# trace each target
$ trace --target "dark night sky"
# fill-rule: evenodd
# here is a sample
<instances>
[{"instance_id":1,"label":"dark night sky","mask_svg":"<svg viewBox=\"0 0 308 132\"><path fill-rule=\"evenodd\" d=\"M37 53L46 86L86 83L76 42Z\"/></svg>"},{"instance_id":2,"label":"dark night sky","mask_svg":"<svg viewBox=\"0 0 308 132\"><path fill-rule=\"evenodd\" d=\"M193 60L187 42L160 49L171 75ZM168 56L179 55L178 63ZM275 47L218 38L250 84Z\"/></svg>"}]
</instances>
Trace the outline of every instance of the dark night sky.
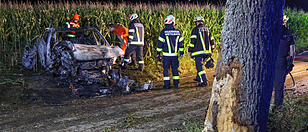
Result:
<instances>
[{"instance_id":1,"label":"dark night sky","mask_svg":"<svg viewBox=\"0 0 308 132\"><path fill-rule=\"evenodd\" d=\"M163 2L172 3L177 2L194 3L209 3L217 5L222 5L227 1L225 0L76 0L78 1L85 2L89 1L96 2L112 2L114 3L125 2L137 3L142 2L149 2L154 3ZM289 7L293 8L302 9L305 11L308 11L308 0L286 0L286 6ZM64 1L71 2L71 0L44 0L46 1L50 1L57 2L61 1L62 2ZM14 0L17 1L31 1L29 0ZM9 0L0 0L0 1L4 2ZM38 1L36 0L31 0L36 2ZM41 0L40 2L42 2ZM76 2L75 0L74 2Z\"/></svg>"}]
</instances>

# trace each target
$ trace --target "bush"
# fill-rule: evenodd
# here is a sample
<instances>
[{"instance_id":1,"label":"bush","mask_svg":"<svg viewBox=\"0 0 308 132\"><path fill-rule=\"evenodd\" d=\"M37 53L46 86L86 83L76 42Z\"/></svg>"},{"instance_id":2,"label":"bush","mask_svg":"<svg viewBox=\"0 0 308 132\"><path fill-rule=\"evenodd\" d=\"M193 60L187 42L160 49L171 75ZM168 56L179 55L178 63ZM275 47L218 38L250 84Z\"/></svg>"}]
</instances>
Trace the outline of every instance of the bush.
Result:
<instances>
[{"instance_id":1,"label":"bush","mask_svg":"<svg viewBox=\"0 0 308 132\"><path fill-rule=\"evenodd\" d=\"M304 98L296 100L287 99L287 100L282 107L278 109L274 112L270 111L269 116L268 127L268 131L275 131L288 132L303 131L307 131L308 125L307 127L308 119L308 97L304 97Z\"/></svg>"},{"instance_id":2,"label":"bush","mask_svg":"<svg viewBox=\"0 0 308 132\"><path fill-rule=\"evenodd\" d=\"M292 30L294 34L295 38L295 43L296 53L299 53L308 49L308 13L302 12L304 11L300 11L288 9L285 11L285 15L289 16L290 19L289 20L288 25Z\"/></svg>"}]
</instances>

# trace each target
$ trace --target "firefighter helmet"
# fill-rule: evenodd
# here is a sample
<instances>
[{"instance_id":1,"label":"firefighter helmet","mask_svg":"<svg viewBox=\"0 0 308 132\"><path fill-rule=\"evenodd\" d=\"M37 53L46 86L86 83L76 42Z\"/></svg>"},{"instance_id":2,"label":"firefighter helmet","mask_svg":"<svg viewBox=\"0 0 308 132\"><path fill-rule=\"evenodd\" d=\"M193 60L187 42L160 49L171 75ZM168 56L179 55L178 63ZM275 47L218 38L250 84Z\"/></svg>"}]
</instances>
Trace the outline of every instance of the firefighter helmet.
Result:
<instances>
[{"instance_id":1,"label":"firefighter helmet","mask_svg":"<svg viewBox=\"0 0 308 132\"><path fill-rule=\"evenodd\" d=\"M283 25L286 25L289 19L289 17L285 15L283 17Z\"/></svg>"},{"instance_id":2,"label":"firefighter helmet","mask_svg":"<svg viewBox=\"0 0 308 132\"><path fill-rule=\"evenodd\" d=\"M134 14L131 14L129 18L130 20L134 20L138 18L138 15L136 13L132 13Z\"/></svg>"},{"instance_id":3,"label":"firefighter helmet","mask_svg":"<svg viewBox=\"0 0 308 132\"><path fill-rule=\"evenodd\" d=\"M195 16L194 22L196 22L200 21L204 22L204 18L201 16L197 16L196 18Z\"/></svg>"},{"instance_id":4,"label":"firefighter helmet","mask_svg":"<svg viewBox=\"0 0 308 132\"><path fill-rule=\"evenodd\" d=\"M283 17L283 21L288 21L289 19L289 17L285 15Z\"/></svg>"},{"instance_id":5,"label":"firefighter helmet","mask_svg":"<svg viewBox=\"0 0 308 132\"><path fill-rule=\"evenodd\" d=\"M175 17L173 15L169 15L165 18L165 22L164 20L165 24L173 24L171 23L175 24Z\"/></svg>"},{"instance_id":6,"label":"firefighter helmet","mask_svg":"<svg viewBox=\"0 0 308 132\"><path fill-rule=\"evenodd\" d=\"M74 20L79 20L79 15L76 13L75 13L72 18Z\"/></svg>"}]
</instances>

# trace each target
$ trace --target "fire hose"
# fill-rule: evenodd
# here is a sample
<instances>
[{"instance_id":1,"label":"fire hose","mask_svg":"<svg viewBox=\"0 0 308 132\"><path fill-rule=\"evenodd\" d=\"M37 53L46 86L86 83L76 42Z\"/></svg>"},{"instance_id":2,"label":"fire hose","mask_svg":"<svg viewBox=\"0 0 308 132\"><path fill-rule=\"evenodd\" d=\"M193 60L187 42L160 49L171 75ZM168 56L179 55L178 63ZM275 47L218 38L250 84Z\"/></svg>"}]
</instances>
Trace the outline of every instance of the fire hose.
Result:
<instances>
[{"instance_id":1,"label":"fire hose","mask_svg":"<svg viewBox=\"0 0 308 132\"><path fill-rule=\"evenodd\" d=\"M293 83L293 86L295 86L295 81L293 75L292 76L291 72L288 73L292 79Z\"/></svg>"}]
</instances>

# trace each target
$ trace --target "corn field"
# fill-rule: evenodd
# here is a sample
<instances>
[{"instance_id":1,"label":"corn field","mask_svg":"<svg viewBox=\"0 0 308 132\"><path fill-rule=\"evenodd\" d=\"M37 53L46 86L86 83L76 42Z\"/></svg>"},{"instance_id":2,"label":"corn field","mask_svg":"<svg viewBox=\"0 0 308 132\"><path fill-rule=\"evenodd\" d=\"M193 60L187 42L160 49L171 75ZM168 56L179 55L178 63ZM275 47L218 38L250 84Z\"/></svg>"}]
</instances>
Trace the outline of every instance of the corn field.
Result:
<instances>
[{"instance_id":1,"label":"corn field","mask_svg":"<svg viewBox=\"0 0 308 132\"><path fill-rule=\"evenodd\" d=\"M137 13L141 22L145 25L145 50L144 52L146 60L149 60L152 56L156 56L156 46L159 33L164 27L164 19L167 15L172 14L176 17L176 27L181 30L185 39L185 46L187 52L187 46L190 40L190 33L194 26L193 20L196 16L201 15L205 18L206 24L212 31L216 41L219 42L224 15L224 10L209 6L197 5L170 5L166 4L152 5L143 4L131 5L122 4L118 5L107 4L87 3L80 5L76 3L62 3L58 4L45 4L34 6L30 4L21 4L17 5L5 4L1 4L0 13L0 58L1 56L0 62L9 67L20 65L24 47L27 44L33 45L36 37L39 37L44 32L45 28L52 27L63 27L65 22L75 13L80 14L80 25L83 27L92 26L98 28L103 35L110 41L115 38L108 31L107 25L113 23L127 27L128 25L127 16L132 13Z\"/></svg>"},{"instance_id":2,"label":"corn field","mask_svg":"<svg viewBox=\"0 0 308 132\"><path fill-rule=\"evenodd\" d=\"M220 33L222 29L222 25L224 18L224 9L222 8L208 5L186 4L181 4L171 5L163 3L157 4L126 4L124 3L116 5L111 4L91 3L56 3L45 3L36 5L26 4L0 3L0 65L4 65L7 67L12 67L17 65L21 65L21 59L25 45L28 44L33 45L36 37L40 37L46 28L51 27L64 27L64 23L75 13L80 14L80 23L81 27L86 27L90 26L98 28L103 35L110 41L114 41L115 39L108 31L107 24L117 24L127 27L128 23L127 16L132 13L137 13L141 22L145 27L145 50L144 52L146 61L152 60L151 58L155 57L156 53L156 47L159 33L164 27L164 19L167 15L171 14L176 17L176 27L181 30L184 37L185 47L186 52L190 41L189 37L192 29L195 26L193 22L194 17L201 15L205 18L205 24L211 30L216 42L216 47L220 48Z\"/></svg>"}]
</instances>

